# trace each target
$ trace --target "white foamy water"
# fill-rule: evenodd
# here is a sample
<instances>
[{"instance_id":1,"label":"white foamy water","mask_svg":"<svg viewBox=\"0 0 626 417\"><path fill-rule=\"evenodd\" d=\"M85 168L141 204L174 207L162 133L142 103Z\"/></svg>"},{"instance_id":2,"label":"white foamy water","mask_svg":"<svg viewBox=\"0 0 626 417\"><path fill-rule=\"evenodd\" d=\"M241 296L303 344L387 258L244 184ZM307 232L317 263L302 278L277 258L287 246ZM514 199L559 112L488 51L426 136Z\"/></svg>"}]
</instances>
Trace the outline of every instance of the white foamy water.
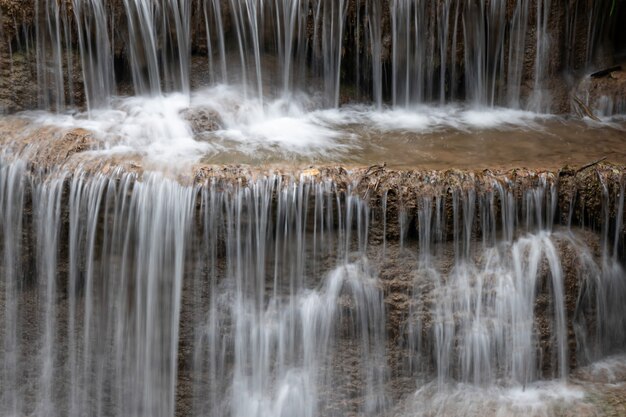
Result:
<instances>
[{"instance_id":1,"label":"white foamy water","mask_svg":"<svg viewBox=\"0 0 626 417\"><path fill-rule=\"evenodd\" d=\"M456 130L465 132L480 129L499 129L506 130L523 128L528 129L541 129L540 122L553 118L554 116L504 108L471 108L454 105L436 106L419 105L408 108L386 108L381 110L371 107L356 106L343 108L339 110L328 110L321 113L321 118L333 121L339 125L360 124L381 132L393 132L428 133L441 130Z\"/></svg>"},{"instance_id":2,"label":"white foamy water","mask_svg":"<svg viewBox=\"0 0 626 417\"><path fill-rule=\"evenodd\" d=\"M623 354L616 354L595 362L576 371L576 377L580 378L584 380L612 384L617 384L619 383L626 384L626 354L622 353Z\"/></svg>"},{"instance_id":3,"label":"white foamy water","mask_svg":"<svg viewBox=\"0 0 626 417\"><path fill-rule=\"evenodd\" d=\"M208 137L209 141L221 143L228 148L246 154L251 154L258 151L271 151L281 154L310 155L326 155L344 151L349 147L359 146L352 142L353 136L339 130L329 121L320 120L312 109L317 107L313 99L305 96L280 97L274 100L246 99L240 90L226 86L219 86L195 93L192 97L191 108L210 110L219 116L221 128Z\"/></svg>"},{"instance_id":4,"label":"white foamy water","mask_svg":"<svg viewBox=\"0 0 626 417\"><path fill-rule=\"evenodd\" d=\"M63 128L83 128L92 131L102 143L102 151L108 153L140 153L152 161L166 163L178 163L196 160L213 148L210 143L195 141L190 125L179 113L190 106L188 97L182 94L173 94L168 96L152 97L133 97L116 100L111 109L95 110L90 114L80 113L73 115L57 115L36 113L31 115L36 123L56 125Z\"/></svg>"},{"instance_id":5,"label":"white foamy water","mask_svg":"<svg viewBox=\"0 0 626 417\"><path fill-rule=\"evenodd\" d=\"M428 384L421 388L411 397L407 401L405 408L394 415L400 417L410 416L414 417L429 416L477 416L537 417L552 416L564 408L574 410L583 404L585 393L583 389L576 386L558 382L539 382L526 386L503 387L491 386L483 388L467 384L452 384L442 388L437 388L436 384Z\"/></svg>"},{"instance_id":6,"label":"white foamy water","mask_svg":"<svg viewBox=\"0 0 626 417\"><path fill-rule=\"evenodd\" d=\"M387 108L382 110L366 106L351 106L335 109L322 109L314 98L302 95L263 100L245 97L241 89L222 85L196 92L190 97L183 94L173 94L164 96L119 98L113 101L112 108L71 115L58 115L41 112L26 114L37 123L67 128L80 127L94 131L103 144L103 149L109 152L139 152L152 161L170 163L196 161L207 155L215 156L222 152L234 151L250 155L260 151L285 155L330 157L359 149L367 138L354 132L355 127L370 132L392 132L427 133L444 129L466 131L481 129L541 128L538 122L550 117L529 112L498 108L470 109L457 106L442 106L438 107L420 106L408 109ZM193 115L194 111L207 111L216 117L217 129L194 131L185 113Z\"/></svg>"},{"instance_id":7,"label":"white foamy water","mask_svg":"<svg viewBox=\"0 0 626 417\"><path fill-rule=\"evenodd\" d=\"M511 417L520 416L549 417L557 415L604 415L607 409L602 409L602 403L598 404L597 399L605 387L618 387L623 384L626 373L626 355L618 354L598 361L577 370L570 382L558 381L538 381L525 385L503 386L493 385L483 386L461 383L449 383L442 386L434 382L423 385L392 413L396 417L443 416L504 416Z\"/></svg>"},{"instance_id":8,"label":"white foamy water","mask_svg":"<svg viewBox=\"0 0 626 417\"><path fill-rule=\"evenodd\" d=\"M68 115L39 112L23 113L36 126L57 126L62 129L83 128L92 131L101 144L97 152L104 155L129 155L142 158L146 165L170 167L185 167L197 162L251 164L293 161L312 163L345 163L366 164L386 162L401 166L420 166L436 163L444 167L464 161L474 167L484 163L518 165L520 159L552 161L555 154L561 155L559 164L570 163L571 149L581 142L587 143L589 133L598 136L590 148L594 148L590 158L606 156L606 148L615 148L625 127L619 119L595 122L566 121L556 116L503 108L469 107L458 105L427 106L421 105L403 108L349 105L338 108L325 108L323 98L303 94L258 98L248 96L242 88L219 85L187 95L180 93L150 97L126 97L113 100L110 108Z\"/></svg>"}]
</instances>

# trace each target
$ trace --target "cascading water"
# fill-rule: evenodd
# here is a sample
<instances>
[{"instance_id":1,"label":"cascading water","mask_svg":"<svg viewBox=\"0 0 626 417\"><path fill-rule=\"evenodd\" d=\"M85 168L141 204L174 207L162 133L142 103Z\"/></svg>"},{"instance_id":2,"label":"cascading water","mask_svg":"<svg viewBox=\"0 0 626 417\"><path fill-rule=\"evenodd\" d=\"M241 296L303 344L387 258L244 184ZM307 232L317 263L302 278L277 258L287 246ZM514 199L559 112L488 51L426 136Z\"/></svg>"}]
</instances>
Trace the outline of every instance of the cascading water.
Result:
<instances>
[{"instance_id":1,"label":"cascading water","mask_svg":"<svg viewBox=\"0 0 626 417\"><path fill-rule=\"evenodd\" d=\"M73 74L82 74L87 106L93 109L107 105L116 88L130 74L134 91L139 95L159 94L164 91L190 92L192 50L206 49L205 81L242 85L247 96L259 98L302 92L323 91L323 106L337 106L352 86L369 93L371 100L379 107L385 102L404 107L423 102L445 102L462 100L485 106L504 105L542 111L549 109L550 99L544 84L560 64L554 58L559 39L551 26L559 7L549 0L483 1L353 0L332 1L320 0L225 1L217 0L120 0L111 4L98 0L61 2L34 0L35 32L19 35L17 48L36 59L39 107L61 111L74 104L76 85ZM610 1L601 1L591 8L587 29L582 30L579 15L584 12L578 3L565 7L568 41L575 42L581 31L585 33L588 64L593 58L593 49L603 35L600 28L606 21L611 6ZM576 66L568 51L563 70ZM78 59L72 50L77 45Z\"/></svg>"},{"instance_id":2,"label":"cascading water","mask_svg":"<svg viewBox=\"0 0 626 417\"><path fill-rule=\"evenodd\" d=\"M173 416L181 374L191 383L189 395L194 394L191 415L317 415L321 407L331 407L332 390L355 384L352 393L367 396L363 409L372 413L384 406L384 312L382 294L366 260L352 257L366 251L368 209L358 199L334 197L333 183L299 183L272 178L257 181L249 187L184 186L160 176L93 177L77 172L73 178L53 177L30 185L21 163L3 168L3 232L7 240L3 270L10 271L3 280L4 325L2 413L12 415L132 415ZM27 266L13 257L20 246L17 235L27 221L18 218L27 194L32 204L33 233L37 249L32 282L21 280L16 272ZM351 356L362 358L362 370L348 377L335 368L336 362ZM36 307L20 304L21 293L36 300ZM358 224L354 239L351 224ZM33 330L26 323L39 323Z\"/></svg>"},{"instance_id":3,"label":"cascading water","mask_svg":"<svg viewBox=\"0 0 626 417\"><path fill-rule=\"evenodd\" d=\"M565 19L570 39L585 33L585 66L597 58L593 50L606 34L595 22L607 22L608 1L597 2L584 29L580 17L587 5L574 1L558 14L559 0L439 0L33 0L33 28L0 19L0 62L13 64L29 58L34 62L32 82L39 110L0 119L0 410L2 416L242 416L271 416L560 415L609 407L596 401L620 379L626 340L626 273L624 269L625 167L602 162L609 148L622 161L624 123L619 117L574 121L530 111L550 111L554 71L578 68L571 51L555 59L560 43L552 23ZM532 164L539 170L490 171L485 166ZM612 373L606 384L597 373L607 365ZM341 164L348 168L312 168L321 164ZM570 165L558 171L546 171L561 163Z\"/></svg>"},{"instance_id":4,"label":"cascading water","mask_svg":"<svg viewBox=\"0 0 626 417\"><path fill-rule=\"evenodd\" d=\"M433 380L438 397L460 382L477 388L531 386L539 380L555 378L565 381L574 360L584 364L622 347L626 339L624 310L620 301L626 294L624 271L620 264L621 224L613 237L606 227L600 258L580 238L579 230L553 229L558 185L547 176L528 189L511 188L493 177L491 191L462 187L449 196L427 193L417 200L416 232L419 238L415 257L408 216L391 217L387 202L373 213L353 181L346 190L336 182L304 175L298 179L273 175L246 183L209 179L185 185L159 174L114 172L103 175L80 170L33 173L22 160L3 159L0 181L3 241L1 410L4 415L97 415L108 416L239 415L378 415L398 412L392 390L401 381L411 381L401 392ZM613 198L607 189L604 208L623 216L624 186ZM385 239L394 223L401 227L402 244ZM397 300L409 295L408 308L396 316ZM417 402L430 408L439 402L417 397ZM383 240L370 237L370 231L383 228ZM571 252L577 263L562 257Z\"/></svg>"}]
</instances>

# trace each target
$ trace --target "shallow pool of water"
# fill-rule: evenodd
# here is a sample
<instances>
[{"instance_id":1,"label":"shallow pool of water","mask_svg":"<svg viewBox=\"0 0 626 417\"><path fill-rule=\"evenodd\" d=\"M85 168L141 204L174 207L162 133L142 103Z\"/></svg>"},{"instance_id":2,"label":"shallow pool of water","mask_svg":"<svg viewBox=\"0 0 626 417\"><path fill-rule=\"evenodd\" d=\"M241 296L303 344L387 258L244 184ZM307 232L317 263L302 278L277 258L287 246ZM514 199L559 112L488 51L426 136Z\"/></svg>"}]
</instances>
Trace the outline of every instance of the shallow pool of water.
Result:
<instances>
[{"instance_id":1,"label":"shallow pool of water","mask_svg":"<svg viewBox=\"0 0 626 417\"><path fill-rule=\"evenodd\" d=\"M87 113L59 114L28 112L4 120L0 125L2 131L25 130L25 126L40 137L42 128L64 130L82 127L93 132L98 141L99 153L120 155L131 154L154 164L187 166L191 163L269 165L293 164L298 166L315 164L367 165L384 163L393 168L458 169L510 168L515 167L558 169L565 165L580 166L602 158L618 163L626 161L626 117L613 117L599 121L575 119L502 108L479 108L456 105L436 106L416 106L412 108L377 108L360 105L342 107L338 109L323 109L312 96L294 96L260 100L247 98L235 87L218 86L189 95L173 94L168 96L119 98L113 100L110 108Z\"/></svg>"}]
</instances>

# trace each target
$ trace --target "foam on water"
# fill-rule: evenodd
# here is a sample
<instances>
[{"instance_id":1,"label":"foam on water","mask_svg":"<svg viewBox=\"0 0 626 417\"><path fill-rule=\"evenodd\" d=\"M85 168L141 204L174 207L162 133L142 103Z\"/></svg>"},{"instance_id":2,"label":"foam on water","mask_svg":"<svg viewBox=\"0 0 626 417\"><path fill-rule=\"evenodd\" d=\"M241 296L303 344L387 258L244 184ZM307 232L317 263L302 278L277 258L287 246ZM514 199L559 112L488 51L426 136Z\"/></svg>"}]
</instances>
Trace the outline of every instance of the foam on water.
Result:
<instances>
[{"instance_id":1,"label":"foam on water","mask_svg":"<svg viewBox=\"0 0 626 417\"><path fill-rule=\"evenodd\" d=\"M150 161L169 164L176 164L199 160L203 155L212 150L211 144L195 140L189 123L181 117L181 112L190 106L188 97L182 94L172 94L167 96L147 97L130 97L116 100L112 109L93 110L91 114L79 113L72 115L59 115L36 113L28 115L34 118L34 122L44 125L54 125L64 128L83 128L94 132L97 138L102 141L102 153L138 153L144 155Z\"/></svg>"},{"instance_id":2,"label":"foam on water","mask_svg":"<svg viewBox=\"0 0 626 417\"><path fill-rule=\"evenodd\" d=\"M231 161L248 162L275 160L309 160L329 162L364 161L370 162L381 157L397 159L401 138L418 138L435 135L445 141L456 136L468 138L451 146L469 146L474 137L496 137L502 132L515 132L516 138L527 139L528 132L540 132L545 136L568 136L571 129L562 127L557 116L503 108L470 107L458 105L416 106L406 108L348 105L338 108L326 108L322 98L301 93L261 98L247 96L244 88L224 85L197 91L190 95L180 94L159 95L151 97L117 97L108 109L92 110L88 113L60 114L33 112L24 114L38 126L54 125L64 129L79 127L93 131L102 144L98 152L109 154L127 153L141 156L144 160L167 166L184 166L201 160L222 163ZM582 124L590 129L624 129L623 124L617 119ZM402 163L416 164L424 161L410 159L405 154Z\"/></svg>"},{"instance_id":3,"label":"foam on water","mask_svg":"<svg viewBox=\"0 0 626 417\"><path fill-rule=\"evenodd\" d=\"M539 129L540 125L536 122L552 117L546 114L540 114L526 111L503 108L494 109L483 108L481 109L469 109L461 112L460 117L463 122L467 125L477 129L484 128L498 128L502 127L515 128L522 128L522 127Z\"/></svg>"},{"instance_id":4,"label":"foam on water","mask_svg":"<svg viewBox=\"0 0 626 417\"><path fill-rule=\"evenodd\" d=\"M371 108L366 111L361 110L351 117L372 126L372 128L383 132L394 131L403 131L415 133L425 133L438 130L447 129L463 131L470 131L480 129L517 129L521 128L536 129L541 128L539 122L547 120L554 116L525 111L502 108L480 108L464 107L456 105L446 105L444 106L417 106L409 108L392 108L381 110Z\"/></svg>"},{"instance_id":5,"label":"foam on water","mask_svg":"<svg viewBox=\"0 0 626 417\"><path fill-rule=\"evenodd\" d=\"M399 407L393 415L398 416L462 415L467 416L531 416L542 417L558 415L604 415L607 409L598 409L598 404L592 400L607 386L614 387L622 386L626 372L626 356L622 353L605 358L577 370L571 381L538 381L525 385L500 386L492 385L484 387L463 383L449 383L442 386L433 381L422 386Z\"/></svg>"},{"instance_id":6,"label":"foam on water","mask_svg":"<svg viewBox=\"0 0 626 417\"><path fill-rule=\"evenodd\" d=\"M421 387L408 401L409 405L403 410L394 414L398 416L420 416L443 415L484 416L551 416L565 404L573 409L585 400L585 392L582 388L561 382L542 381L526 386L519 386L507 387L491 386L483 388L468 384L451 384L442 388L433 383Z\"/></svg>"},{"instance_id":7,"label":"foam on water","mask_svg":"<svg viewBox=\"0 0 626 417\"><path fill-rule=\"evenodd\" d=\"M611 384L622 383L626 383L626 354L616 354L595 362L577 371L577 376L587 380L597 381Z\"/></svg>"},{"instance_id":8,"label":"foam on water","mask_svg":"<svg viewBox=\"0 0 626 417\"><path fill-rule=\"evenodd\" d=\"M281 154L309 155L342 152L347 147L343 140L351 140L351 136L340 131L316 117L316 112L308 110L317 106L312 98L303 95L287 97L279 97L272 100L246 99L241 90L226 86L217 87L197 92L192 96L191 108L207 108L218 114L223 127L210 139L229 143L230 147L245 154L251 154L259 150L272 151Z\"/></svg>"}]
</instances>

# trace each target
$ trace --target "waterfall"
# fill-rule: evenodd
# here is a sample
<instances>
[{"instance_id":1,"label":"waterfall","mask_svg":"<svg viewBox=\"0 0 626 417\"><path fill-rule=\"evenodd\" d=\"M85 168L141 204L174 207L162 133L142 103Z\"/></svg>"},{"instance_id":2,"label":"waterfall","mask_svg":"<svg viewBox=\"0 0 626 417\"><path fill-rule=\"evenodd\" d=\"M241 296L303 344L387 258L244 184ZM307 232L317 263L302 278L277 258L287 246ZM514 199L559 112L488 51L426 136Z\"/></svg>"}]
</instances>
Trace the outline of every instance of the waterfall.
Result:
<instances>
[{"instance_id":1,"label":"waterfall","mask_svg":"<svg viewBox=\"0 0 626 417\"><path fill-rule=\"evenodd\" d=\"M359 196L354 180L346 188L335 180L312 177L264 176L244 182L210 178L185 184L158 173L132 173L117 169L100 175L83 169L33 172L22 159L6 156L0 168L2 251L2 331L0 408L5 415L171 416L176 415L319 415L353 413L376 416L395 407L389 390L398 378L436 382L438 392L445 393L454 382L480 387L529 386L542 379L567 379L574 360L585 364L623 347L626 338L622 300L626 293L620 261L621 225L604 218L601 257L595 256L576 228L556 227L558 184L552 176L541 176L529 188L519 188L496 177L484 180L489 192L471 181L448 196L426 193L416 199L414 215L390 203L388 191L378 209ZM613 211L623 218L624 185L615 192L606 187L603 216ZM398 226L401 242L388 238ZM383 231L383 241L370 235Z\"/></svg>"},{"instance_id":2,"label":"waterfall","mask_svg":"<svg viewBox=\"0 0 626 417\"><path fill-rule=\"evenodd\" d=\"M73 1L74 15L77 23L80 53L82 61L83 75L85 82L85 88L87 108L107 107L108 103L107 99L111 97L115 89L114 85L113 60L105 4L100 0L81 1Z\"/></svg>"},{"instance_id":3,"label":"waterfall","mask_svg":"<svg viewBox=\"0 0 626 417\"><path fill-rule=\"evenodd\" d=\"M35 14L41 20L36 22L35 27L37 74L37 82L41 93L39 97L39 107L47 109L51 108L61 111L65 108L66 98L66 87L64 77L65 56L64 51L64 38L69 44L70 40L67 8L66 4L48 0L42 0L35 3ZM67 55L68 68L71 68L71 55Z\"/></svg>"},{"instance_id":4,"label":"waterfall","mask_svg":"<svg viewBox=\"0 0 626 417\"><path fill-rule=\"evenodd\" d=\"M588 12L582 4L568 2L563 20L567 35L561 38L553 25L561 19L558 5L551 0L479 1L444 0L433 3L419 0L340 0L244 0L119 0L119 4L106 4L100 0L61 2L34 0L35 19L33 34L26 30L18 37L17 52L31 54L36 63L40 109L63 111L81 104L78 83L81 74L86 105L90 110L106 107L121 88L127 95L129 81L120 73L121 67L132 76L132 89L136 95L158 95L168 92L190 93L193 86L223 83L243 86L246 97L264 100L269 97L322 92L322 107L337 107L353 95L359 100L370 101L380 108L385 104L407 108L423 102L445 103L463 101L475 106L505 106L541 111L551 110L551 81L561 73L576 70L593 62L595 46L602 40L611 2L604 0L590 8L583 31L580 15ZM571 47L560 53L561 43L578 41L586 45L586 59L574 58Z\"/></svg>"},{"instance_id":5,"label":"waterfall","mask_svg":"<svg viewBox=\"0 0 626 417\"><path fill-rule=\"evenodd\" d=\"M347 379L345 384L361 381L367 400L364 408L375 413L384 403L384 310L381 293L366 259L352 258L353 250L364 253L367 239L367 207L354 198L334 200L333 183L311 184L268 178L246 187L223 189L216 184L184 186L155 174L140 179L130 173L113 178L77 172L71 179L61 175L30 183L20 162L2 167L3 223L5 242L3 270L21 271L22 266L13 253L20 247L18 233L27 221L17 218L24 209L25 195L32 195L33 234L38 250L32 255L37 261L32 282L21 280L16 272L7 274L3 281L4 325L2 412L33 413L40 415L175 415L179 374L189 377L194 398L194 414L268 415L317 414L325 404L315 387L328 392L342 376L333 366L346 354L363 357L363 370ZM328 256L351 260L329 270L323 260ZM36 311L18 301L21 294L38 299ZM25 324L33 320L40 324L32 332ZM313 271L328 271L321 282ZM357 224L358 236L353 240L351 224ZM309 209L309 198L315 199L315 209ZM30 376L40 381L31 386ZM25 344L37 346L32 353ZM334 231L334 222L344 225ZM33 394L37 401L26 401Z\"/></svg>"},{"instance_id":6,"label":"waterfall","mask_svg":"<svg viewBox=\"0 0 626 417\"><path fill-rule=\"evenodd\" d=\"M626 374L625 167L594 158L612 148L620 163L624 120L570 120L552 115L556 85L602 58L594 50L615 27L615 18L607 17L609 0L594 2L545 0L31 0L19 11L0 4L0 110L25 112L0 118L0 415L15 417L259 417L492 415L537 416L608 412ZM35 102L3 100L31 91ZM564 42L583 37L584 45L565 51ZM606 113L621 104L606 96ZM528 163L539 169L505 169Z\"/></svg>"},{"instance_id":7,"label":"waterfall","mask_svg":"<svg viewBox=\"0 0 626 417\"><path fill-rule=\"evenodd\" d=\"M124 0L125 13L128 20L129 52L134 86L136 94L159 94L164 89L189 93L189 63L191 50L190 33L191 4L189 0L165 0L156 2L144 0Z\"/></svg>"}]
</instances>

